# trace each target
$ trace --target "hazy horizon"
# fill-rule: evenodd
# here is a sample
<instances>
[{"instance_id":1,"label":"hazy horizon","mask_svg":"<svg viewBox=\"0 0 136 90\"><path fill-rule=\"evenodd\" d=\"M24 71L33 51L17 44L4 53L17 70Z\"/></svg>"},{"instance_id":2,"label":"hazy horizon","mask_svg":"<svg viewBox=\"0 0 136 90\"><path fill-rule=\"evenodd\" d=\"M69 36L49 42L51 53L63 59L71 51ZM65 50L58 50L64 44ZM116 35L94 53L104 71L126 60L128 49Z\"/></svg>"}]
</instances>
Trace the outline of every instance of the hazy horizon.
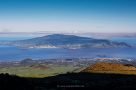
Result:
<instances>
[{"instance_id":1,"label":"hazy horizon","mask_svg":"<svg viewBox=\"0 0 136 90\"><path fill-rule=\"evenodd\" d=\"M0 14L1 12L0 19L0 32L46 32L73 33L86 33L90 32L95 33L132 33L136 32L136 17L135 19L136 13L136 1L134 0L0 0Z\"/></svg>"}]
</instances>

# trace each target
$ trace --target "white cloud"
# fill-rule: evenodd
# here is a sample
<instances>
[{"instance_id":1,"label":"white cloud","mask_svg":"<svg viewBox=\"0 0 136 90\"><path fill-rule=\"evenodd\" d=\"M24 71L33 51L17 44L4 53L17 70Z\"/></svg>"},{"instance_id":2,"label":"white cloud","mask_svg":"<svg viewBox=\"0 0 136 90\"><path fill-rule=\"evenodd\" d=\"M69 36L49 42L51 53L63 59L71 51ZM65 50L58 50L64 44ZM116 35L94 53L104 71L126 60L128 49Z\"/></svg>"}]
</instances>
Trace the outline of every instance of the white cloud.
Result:
<instances>
[{"instance_id":1,"label":"white cloud","mask_svg":"<svg viewBox=\"0 0 136 90\"><path fill-rule=\"evenodd\" d=\"M103 21L99 22L92 22L94 21L86 22L66 21L41 21L43 22L37 21L14 21L6 22L8 21L2 22L1 20L0 25L0 31L4 31L8 32L6 31L21 32L32 32L43 31L47 31L64 32L76 32L74 31L79 32L135 32L135 30L136 26L129 24L125 23L127 24L121 23L115 23L101 22Z\"/></svg>"}]
</instances>

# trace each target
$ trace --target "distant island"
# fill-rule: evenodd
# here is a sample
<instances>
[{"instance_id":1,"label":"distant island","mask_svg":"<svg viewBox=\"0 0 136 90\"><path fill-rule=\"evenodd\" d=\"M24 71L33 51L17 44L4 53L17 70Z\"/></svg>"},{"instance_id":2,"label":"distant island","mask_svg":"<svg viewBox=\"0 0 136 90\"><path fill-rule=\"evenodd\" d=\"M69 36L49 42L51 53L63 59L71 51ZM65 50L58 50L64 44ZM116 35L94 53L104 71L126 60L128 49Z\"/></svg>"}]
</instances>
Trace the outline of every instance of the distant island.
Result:
<instances>
[{"instance_id":1,"label":"distant island","mask_svg":"<svg viewBox=\"0 0 136 90\"><path fill-rule=\"evenodd\" d=\"M116 42L104 39L97 39L85 37L83 37L72 35L56 34L51 34L53 35L49 35L41 37L34 38L30 39L22 40L13 41L4 43L3 44L11 45L20 47L29 48L65 48L72 49L87 48L119 48L130 47L132 46L124 42Z\"/></svg>"}]
</instances>

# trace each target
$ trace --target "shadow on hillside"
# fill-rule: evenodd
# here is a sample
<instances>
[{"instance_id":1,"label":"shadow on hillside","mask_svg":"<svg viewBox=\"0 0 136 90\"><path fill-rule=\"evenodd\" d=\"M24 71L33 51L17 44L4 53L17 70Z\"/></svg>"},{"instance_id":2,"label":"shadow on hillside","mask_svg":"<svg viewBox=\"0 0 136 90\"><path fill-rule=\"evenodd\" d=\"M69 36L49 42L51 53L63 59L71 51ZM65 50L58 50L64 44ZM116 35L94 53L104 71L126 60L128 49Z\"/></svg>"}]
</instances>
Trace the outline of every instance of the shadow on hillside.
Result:
<instances>
[{"instance_id":1,"label":"shadow on hillside","mask_svg":"<svg viewBox=\"0 0 136 90\"><path fill-rule=\"evenodd\" d=\"M24 78L13 75L5 74L0 74L0 90L68 90L75 89L73 90L80 88L80 90L87 90L87 88L90 89L94 90L95 89L102 89L100 90L107 89L111 90L128 89L136 89L136 76L134 75L123 75L113 74L109 74L85 73L66 73L68 74L63 74L55 76L44 78Z\"/></svg>"}]
</instances>

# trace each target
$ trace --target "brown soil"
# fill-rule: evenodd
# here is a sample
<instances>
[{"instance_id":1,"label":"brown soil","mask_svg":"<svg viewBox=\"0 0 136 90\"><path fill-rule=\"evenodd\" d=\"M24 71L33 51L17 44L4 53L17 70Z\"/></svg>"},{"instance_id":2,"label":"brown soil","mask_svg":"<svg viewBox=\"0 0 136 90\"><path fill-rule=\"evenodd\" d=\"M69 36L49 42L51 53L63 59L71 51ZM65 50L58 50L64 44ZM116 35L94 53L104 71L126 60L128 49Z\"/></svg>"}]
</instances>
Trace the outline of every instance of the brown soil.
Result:
<instances>
[{"instance_id":1,"label":"brown soil","mask_svg":"<svg viewBox=\"0 0 136 90\"><path fill-rule=\"evenodd\" d=\"M132 65L127 65L129 64L123 65L125 64L110 63L100 62L101 63L97 63L88 67L81 72L88 72L101 71L136 71L136 67L135 67Z\"/></svg>"}]
</instances>

